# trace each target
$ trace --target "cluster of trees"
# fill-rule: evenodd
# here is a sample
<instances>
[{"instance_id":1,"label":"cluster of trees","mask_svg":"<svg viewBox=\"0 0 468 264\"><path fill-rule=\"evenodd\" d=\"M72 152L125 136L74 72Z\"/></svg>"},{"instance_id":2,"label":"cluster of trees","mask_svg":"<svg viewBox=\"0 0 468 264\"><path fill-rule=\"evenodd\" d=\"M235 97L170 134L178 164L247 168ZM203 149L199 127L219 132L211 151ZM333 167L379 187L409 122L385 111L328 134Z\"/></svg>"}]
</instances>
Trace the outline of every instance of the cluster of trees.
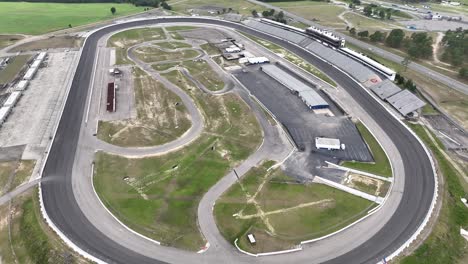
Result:
<instances>
[{"instance_id":1,"label":"cluster of trees","mask_svg":"<svg viewBox=\"0 0 468 264\"><path fill-rule=\"evenodd\" d=\"M361 1L359 0L351 0L351 3L349 4L349 8L354 8L356 6L361 5Z\"/></svg>"},{"instance_id":2,"label":"cluster of trees","mask_svg":"<svg viewBox=\"0 0 468 264\"><path fill-rule=\"evenodd\" d=\"M287 24L287 21L283 12L283 11L276 13L274 9L269 9L271 10L266 10L261 13L262 15L262 17L268 18L281 23ZM254 10L252 12L253 17L259 17L258 11Z\"/></svg>"},{"instance_id":3,"label":"cluster of trees","mask_svg":"<svg viewBox=\"0 0 468 264\"><path fill-rule=\"evenodd\" d=\"M374 4L370 4L370 5L365 6L363 10L364 14L365 15L369 17L374 15L380 17L382 20L386 18L387 19L391 19L391 17L394 11L392 8L386 8L378 7L378 6Z\"/></svg>"},{"instance_id":4,"label":"cluster of trees","mask_svg":"<svg viewBox=\"0 0 468 264\"><path fill-rule=\"evenodd\" d=\"M442 38L442 43L445 47L444 53L442 55L442 60L448 62L454 66L462 66L464 62L468 62L468 30L464 30L460 27L454 31L450 30L447 31L443 39Z\"/></svg>"},{"instance_id":5,"label":"cluster of trees","mask_svg":"<svg viewBox=\"0 0 468 264\"><path fill-rule=\"evenodd\" d=\"M136 6L159 7L160 6L166 9L170 10L173 8L165 1L167 0L3 0L1 1L12 2L40 2L63 3L128 3L132 4ZM113 14L115 13L114 11Z\"/></svg>"},{"instance_id":6,"label":"cluster of trees","mask_svg":"<svg viewBox=\"0 0 468 264\"><path fill-rule=\"evenodd\" d=\"M416 86L411 79L405 79L404 77L397 73L395 77L395 83L401 87L405 89L407 89L412 92L416 92L417 87Z\"/></svg>"},{"instance_id":7,"label":"cluster of trees","mask_svg":"<svg viewBox=\"0 0 468 264\"><path fill-rule=\"evenodd\" d=\"M400 29L394 29L387 35L379 31L375 31L372 35L367 31L356 32L356 28L352 28L348 31L353 35L357 35L361 38L365 39L368 38L372 42L383 42L386 46L394 48L401 49L405 50L411 58L429 58L433 53L433 49L432 45L433 41L431 36L429 36L426 32L418 33L413 33L410 37L406 36L404 31Z\"/></svg>"}]
</instances>

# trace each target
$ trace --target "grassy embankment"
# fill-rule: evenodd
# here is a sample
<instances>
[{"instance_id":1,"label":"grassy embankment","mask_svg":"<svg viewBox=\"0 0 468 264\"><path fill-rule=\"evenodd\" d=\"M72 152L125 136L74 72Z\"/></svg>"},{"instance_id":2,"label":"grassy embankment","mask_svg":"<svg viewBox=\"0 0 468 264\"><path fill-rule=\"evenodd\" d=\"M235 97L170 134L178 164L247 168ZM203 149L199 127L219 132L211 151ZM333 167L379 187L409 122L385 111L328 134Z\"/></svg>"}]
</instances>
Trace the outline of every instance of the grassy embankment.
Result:
<instances>
[{"instance_id":1,"label":"grassy embankment","mask_svg":"<svg viewBox=\"0 0 468 264\"><path fill-rule=\"evenodd\" d=\"M260 166L252 169L243 177L239 183L233 186L217 201L214 209L217 225L225 238L232 243L238 238L238 245L245 250L252 253L267 252L288 249L297 245L302 241L319 237L335 231L355 221L366 214L368 210L374 206L372 202L325 185L314 183L305 185L297 183L278 168L273 170L267 171L273 162L266 162ZM247 233L253 233L258 243L254 246L250 245L246 237Z\"/></svg>"},{"instance_id":2,"label":"grassy embankment","mask_svg":"<svg viewBox=\"0 0 468 264\"><path fill-rule=\"evenodd\" d=\"M122 221L131 228L166 245L178 247L190 250L199 250L205 243L197 225L197 212L198 204L203 194L232 168L250 155L260 145L262 134L256 119L249 108L238 96L231 94L220 96L211 96L203 93L192 84L178 71L173 71L164 75L171 81L178 85L191 95L204 116L205 124L205 132L189 146L171 153L156 157L140 159L127 159L102 153L98 153L96 160L94 183L97 193L106 206Z\"/></svg>"},{"instance_id":3,"label":"grassy embankment","mask_svg":"<svg viewBox=\"0 0 468 264\"><path fill-rule=\"evenodd\" d=\"M468 259L468 243L460 234L460 228L468 229L468 211L459 198L465 197L468 190L463 188L460 182L461 177L443 154L443 145L438 141L434 135L431 135L435 142L431 138L423 126L412 124L408 124L424 142L432 152L438 164L439 172L443 175L445 184L444 188L439 190L439 195L443 196L443 202L439 217L428 239L412 254L399 260L403 264L417 264L430 263L435 264L458 263L465 263Z\"/></svg>"},{"instance_id":4,"label":"grassy embankment","mask_svg":"<svg viewBox=\"0 0 468 264\"><path fill-rule=\"evenodd\" d=\"M301 68L306 71L312 74L326 82L335 88L337 86L335 82L329 77L324 73L316 68L312 65L296 55L281 47L275 44L257 37L251 36L253 35L243 34L247 37L251 39L257 43L272 51L282 57Z\"/></svg>"},{"instance_id":5,"label":"grassy embankment","mask_svg":"<svg viewBox=\"0 0 468 264\"><path fill-rule=\"evenodd\" d=\"M35 160L22 160L20 161L4 161L0 162L0 196L14 189L26 181L31 175L35 165Z\"/></svg>"},{"instance_id":6,"label":"grassy embankment","mask_svg":"<svg viewBox=\"0 0 468 264\"><path fill-rule=\"evenodd\" d=\"M11 45L20 40L24 38L23 36L19 35L0 35L0 49L4 48Z\"/></svg>"},{"instance_id":7,"label":"grassy embankment","mask_svg":"<svg viewBox=\"0 0 468 264\"><path fill-rule=\"evenodd\" d=\"M346 167L362 171L367 172L386 177L392 177L391 165L386 154L378 142L366 127L360 122L356 124L356 126L367 145L374 158L374 163L357 162L349 161L344 161L341 165Z\"/></svg>"},{"instance_id":8,"label":"grassy embankment","mask_svg":"<svg viewBox=\"0 0 468 264\"><path fill-rule=\"evenodd\" d=\"M78 255L72 250L67 247L63 242L48 226L43 220L39 208L39 203L36 189L27 192L13 199L11 206L11 210L9 210L8 204L0 206L0 258L3 263L91 263ZM11 215L11 220L7 220L9 215Z\"/></svg>"},{"instance_id":9,"label":"grassy embankment","mask_svg":"<svg viewBox=\"0 0 468 264\"><path fill-rule=\"evenodd\" d=\"M256 10L260 13L265 9L261 6L251 3L245 0L238 0L234 1L230 0L200 0L180 1L172 0L168 3L173 7L173 11L180 13L187 14L192 14L188 11L191 10L196 9L196 13L202 15L218 15L217 13L213 14L209 13L210 8L203 8L209 6L215 6L221 8L226 8L226 13L230 7L233 13L238 13L244 15L251 15L252 10ZM170 3L173 2L173 4Z\"/></svg>"},{"instance_id":10,"label":"grassy embankment","mask_svg":"<svg viewBox=\"0 0 468 264\"><path fill-rule=\"evenodd\" d=\"M314 1L288 1L286 2L271 2L272 5L279 7L284 10L290 12L306 19L314 21L328 27L345 27L345 23L338 19L338 15L344 11L345 11L345 7L332 4L326 2Z\"/></svg>"},{"instance_id":11,"label":"grassy embankment","mask_svg":"<svg viewBox=\"0 0 468 264\"><path fill-rule=\"evenodd\" d=\"M11 82L24 66L31 57L31 55L20 55L13 57L9 63L4 69L0 71L0 84L4 83L8 83Z\"/></svg>"},{"instance_id":12,"label":"grassy embankment","mask_svg":"<svg viewBox=\"0 0 468 264\"><path fill-rule=\"evenodd\" d=\"M144 11L144 7L139 7L129 4L105 3L38 3L16 2L0 2L0 34L28 34L37 35L62 29L68 28L70 23L73 27L111 19ZM118 11L113 16L109 9L114 6Z\"/></svg>"},{"instance_id":13,"label":"grassy embankment","mask_svg":"<svg viewBox=\"0 0 468 264\"><path fill-rule=\"evenodd\" d=\"M178 96L169 90L162 84L147 74L137 67L133 68L135 99L137 114L137 118L131 119L112 121L99 121L98 138L99 138L109 143L126 147L139 147L160 145L175 140L188 130L191 126L190 118L185 107Z\"/></svg>"},{"instance_id":14,"label":"grassy embankment","mask_svg":"<svg viewBox=\"0 0 468 264\"><path fill-rule=\"evenodd\" d=\"M134 29L123 31L113 35L109 40L107 44L108 47L114 47L116 50L116 65L129 64L133 63L128 59L127 54L128 48L139 43L144 42L155 40L162 40L167 38L161 28L141 28L139 29Z\"/></svg>"}]
</instances>

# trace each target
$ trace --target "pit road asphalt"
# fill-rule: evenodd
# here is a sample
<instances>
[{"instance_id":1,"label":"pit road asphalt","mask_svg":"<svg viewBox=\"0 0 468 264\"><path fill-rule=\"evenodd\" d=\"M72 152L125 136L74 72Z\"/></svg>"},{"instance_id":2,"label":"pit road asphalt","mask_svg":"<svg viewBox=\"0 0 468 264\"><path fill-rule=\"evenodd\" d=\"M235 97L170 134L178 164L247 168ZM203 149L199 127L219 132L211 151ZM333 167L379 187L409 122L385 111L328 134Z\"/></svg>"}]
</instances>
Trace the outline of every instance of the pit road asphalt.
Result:
<instances>
[{"instance_id":1,"label":"pit road asphalt","mask_svg":"<svg viewBox=\"0 0 468 264\"><path fill-rule=\"evenodd\" d=\"M68 238L85 251L108 262L123 263L162 263L161 261L147 257L124 247L120 244L111 240L93 226L83 214L74 197L71 177L82 119L84 115L87 95L92 75L97 43L100 38L114 31L137 26L144 26L167 22L202 23L219 25L233 28L239 31L260 37L282 46L295 53L325 72L350 93L353 97L388 134L400 151L403 160L406 177L400 204L386 225L370 239L348 252L327 261L325 263L375 263L392 253L411 237L423 221L430 207L434 191L434 177L429 158L415 137L408 131L362 88L346 75L329 64L318 59L302 49L287 42L272 37L240 25L211 19L186 17L188 18L170 18L135 21L111 26L100 30L90 35L86 41L58 129L43 174L46 181L41 185L45 208L51 220ZM280 259L295 262L295 254L262 258L248 258L248 262L276 262ZM177 262L187 263L191 260L180 258ZM307 250L303 250L301 256L307 255ZM223 256L219 256L219 261L223 261Z\"/></svg>"}]
</instances>

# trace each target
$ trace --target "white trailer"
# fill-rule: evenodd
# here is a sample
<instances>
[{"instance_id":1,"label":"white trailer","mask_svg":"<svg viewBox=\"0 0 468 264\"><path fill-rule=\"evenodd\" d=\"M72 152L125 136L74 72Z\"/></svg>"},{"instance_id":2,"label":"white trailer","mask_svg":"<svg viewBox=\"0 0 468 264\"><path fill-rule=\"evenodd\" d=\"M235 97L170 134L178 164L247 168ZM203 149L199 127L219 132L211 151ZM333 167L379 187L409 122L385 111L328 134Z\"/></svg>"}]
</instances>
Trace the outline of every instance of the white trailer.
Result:
<instances>
[{"instance_id":1,"label":"white trailer","mask_svg":"<svg viewBox=\"0 0 468 264\"><path fill-rule=\"evenodd\" d=\"M31 80L34 76L38 69L39 68L36 67L32 68L28 69L28 70L25 74L23 78L25 80Z\"/></svg>"},{"instance_id":2,"label":"white trailer","mask_svg":"<svg viewBox=\"0 0 468 264\"><path fill-rule=\"evenodd\" d=\"M13 107L18 101L21 95L21 92L17 91L13 91L15 92L12 92L5 102L3 106L9 106Z\"/></svg>"},{"instance_id":3,"label":"white trailer","mask_svg":"<svg viewBox=\"0 0 468 264\"><path fill-rule=\"evenodd\" d=\"M36 58L36 62L38 60L41 62L44 60L47 54L46 52L40 52Z\"/></svg>"},{"instance_id":4,"label":"white trailer","mask_svg":"<svg viewBox=\"0 0 468 264\"><path fill-rule=\"evenodd\" d=\"M0 108L0 126L5 122L8 117L9 113L10 115L11 107L7 106L3 106L5 107Z\"/></svg>"},{"instance_id":5,"label":"white trailer","mask_svg":"<svg viewBox=\"0 0 468 264\"><path fill-rule=\"evenodd\" d=\"M32 63L31 68L37 68L41 65L42 61L40 60L36 60Z\"/></svg>"},{"instance_id":6,"label":"white trailer","mask_svg":"<svg viewBox=\"0 0 468 264\"><path fill-rule=\"evenodd\" d=\"M316 148L319 149L336 150L340 150L341 148L340 140L339 139L331 138L320 137L316 137L315 140Z\"/></svg>"},{"instance_id":7,"label":"white trailer","mask_svg":"<svg viewBox=\"0 0 468 264\"><path fill-rule=\"evenodd\" d=\"M18 82L14 89L16 91L24 91L27 87L29 83L29 81L27 80L22 80Z\"/></svg>"},{"instance_id":8,"label":"white trailer","mask_svg":"<svg viewBox=\"0 0 468 264\"><path fill-rule=\"evenodd\" d=\"M252 245L256 244L256 242L255 238L253 234L248 234L247 236L249 241Z\"/></svg>"},{"instance_id":9,"label":"white trailer","mask_svg":"<svg viewBox=\"0 0 468 264\"><path fill-rule=\"evenodd\" d=\"M248 60L248 64L260 64L269 63L269 59L265 57L255 57L251 58L247 58Z\"/></svg>"}]
</instances>

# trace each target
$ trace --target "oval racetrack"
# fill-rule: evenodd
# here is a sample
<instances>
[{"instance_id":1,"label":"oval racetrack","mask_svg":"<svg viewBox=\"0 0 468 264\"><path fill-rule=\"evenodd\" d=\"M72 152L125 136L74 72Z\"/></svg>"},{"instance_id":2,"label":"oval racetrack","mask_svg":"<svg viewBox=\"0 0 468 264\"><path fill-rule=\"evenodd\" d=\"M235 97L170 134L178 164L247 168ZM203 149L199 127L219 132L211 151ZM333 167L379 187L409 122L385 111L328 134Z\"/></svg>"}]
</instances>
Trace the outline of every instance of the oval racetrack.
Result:
<instances>
[{"instance_id":1,"label":"oval racetrack","mask_svg":"<svg viewBox=\"0 0 468 264\"><path fill-rule=\"evenodd\" d=\"M189 17L174 17L134 21L110 26L92 33L86 40L60 123L43 172L42 196L47 214L56 226L75 244L92 255L107 262L124 263L163 263L158 260L149 258L124 247L108 238L93 226L83 214L74 198L71 176L80 129L85 110L87 95L91 80L95 61L97 43L100 38L109 33L127 28L167 22L201 23L221 25L271 41L295 53L325 72L350 94L386 132L399 150L403 159L405 175L404 191L398 208L387 224L369 240L355 249L327 262L328 263L376 263L396 250L414 234L425 218L431 206L435 189L435 182L430 160L425 151L416 138L393 117L361 87L349 77L331 65L318 59L302 49L290 43L253 30L242 25L213 19ZM294 254L290 254L288 259L294 261ZM223 261L223 256L219 256L219 262ZM252 258L253 262L261 259ZM266 258L261 262L267 262Z\"/></svg>"}]
</instances>

